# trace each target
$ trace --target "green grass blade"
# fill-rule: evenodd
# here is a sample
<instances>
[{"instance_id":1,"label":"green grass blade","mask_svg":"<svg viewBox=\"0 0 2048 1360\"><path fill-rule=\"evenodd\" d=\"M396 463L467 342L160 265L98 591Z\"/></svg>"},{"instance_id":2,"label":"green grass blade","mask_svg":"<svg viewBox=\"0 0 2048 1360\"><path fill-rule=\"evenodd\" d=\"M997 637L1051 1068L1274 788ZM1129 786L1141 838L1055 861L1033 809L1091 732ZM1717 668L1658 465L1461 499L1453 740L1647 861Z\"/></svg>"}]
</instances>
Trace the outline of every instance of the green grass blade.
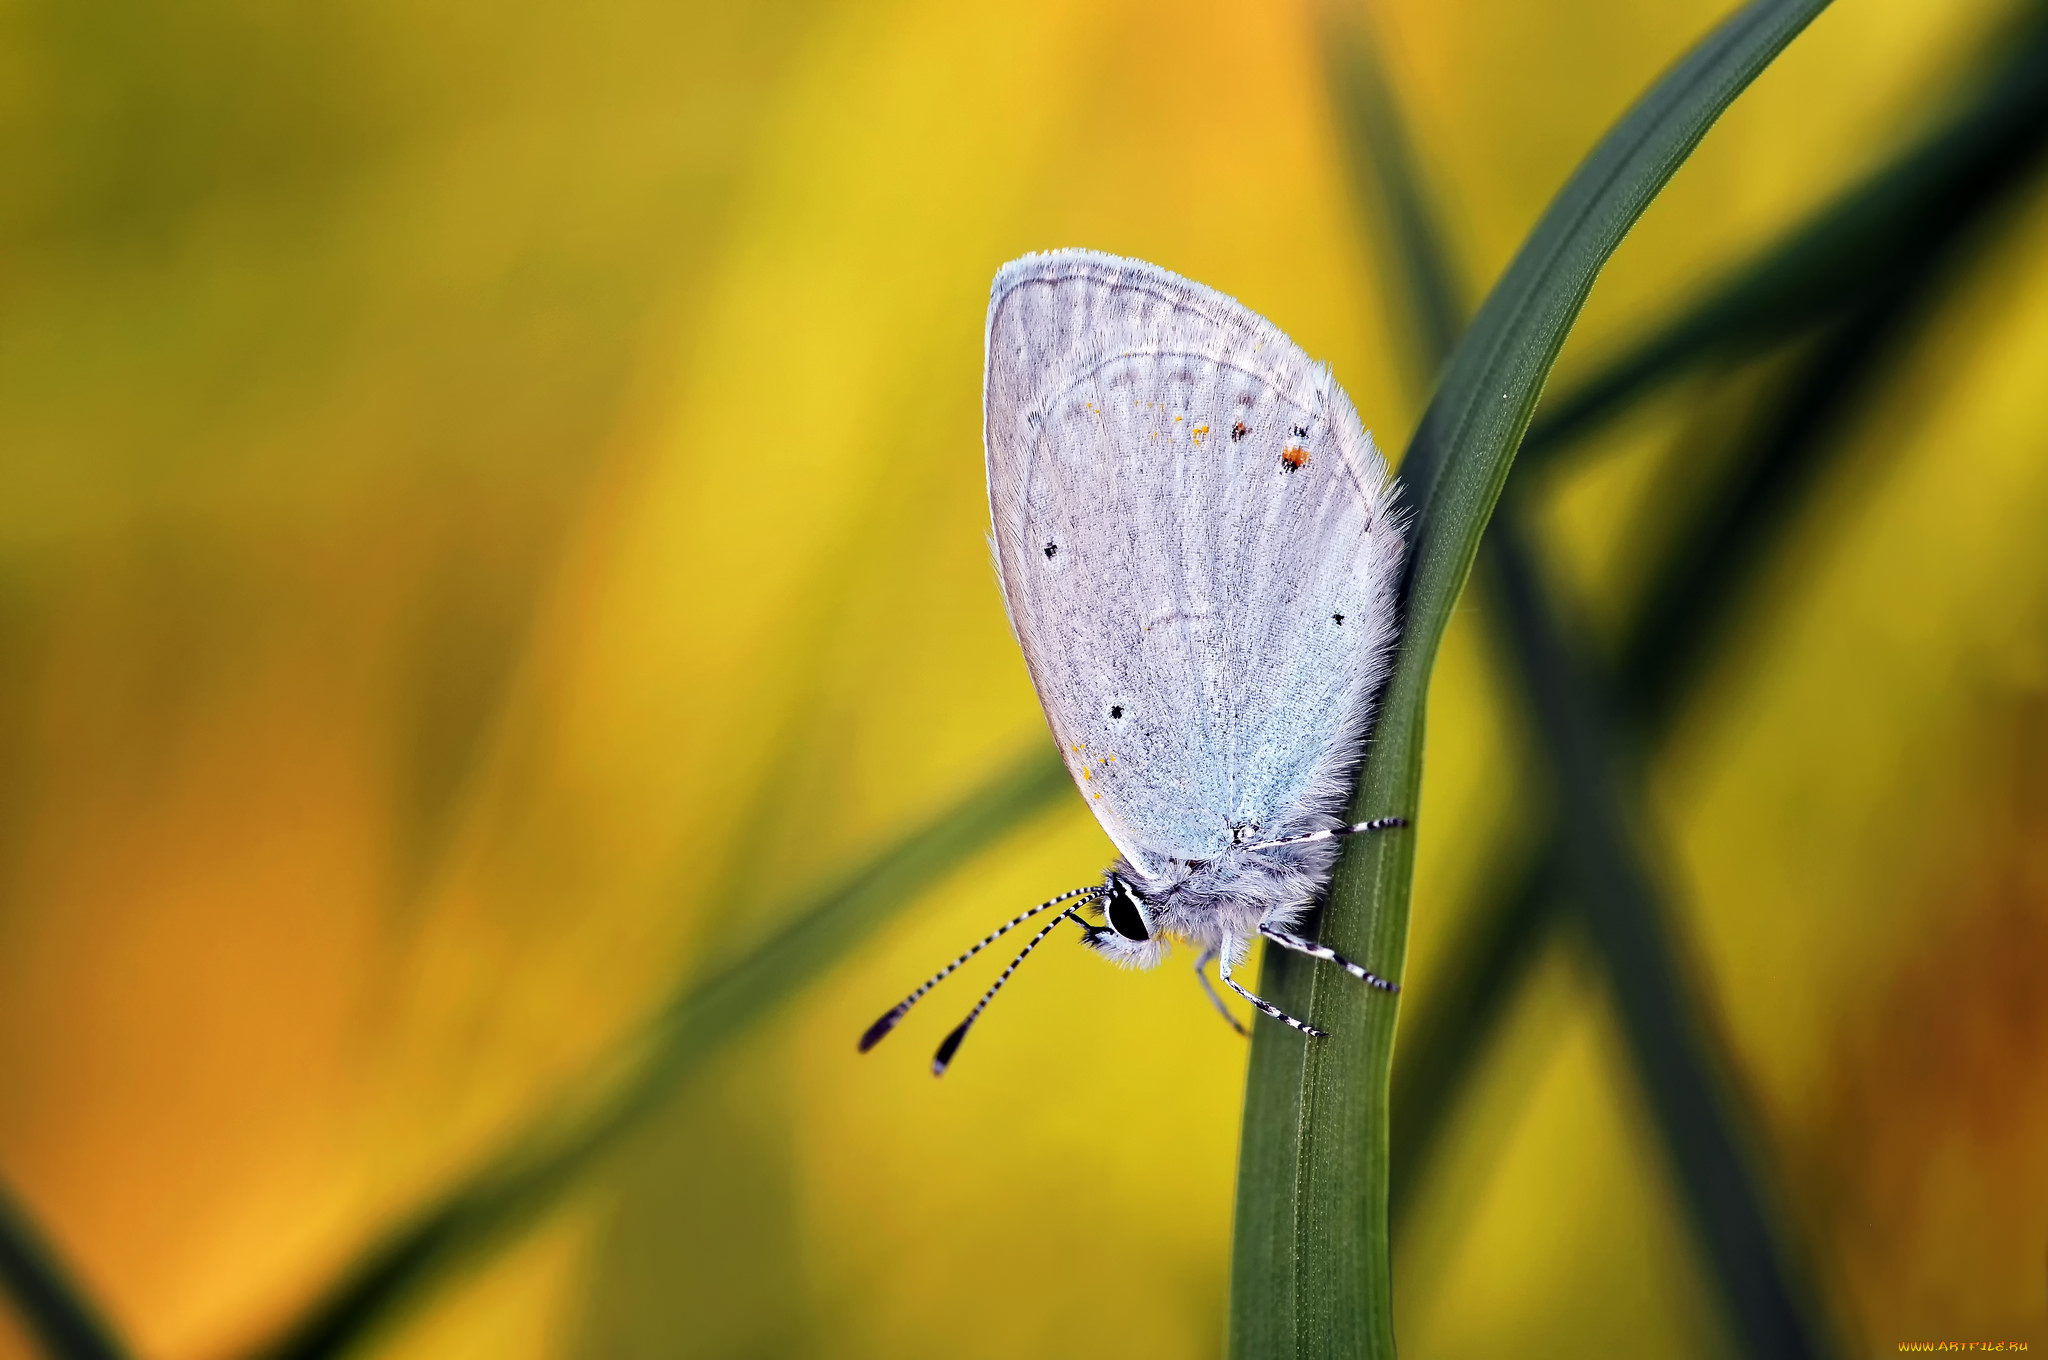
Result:
<instances>
[{"instance_id":1,"label":"green grass blade","mask_svg":"<svg viewBox=\"0 0 2048 1360\"><path fill-rule=\"evenodd\" d=\"M1616 649L1621 657L1640 659L1617 667L1611 693L1648 754L1661 748L1709 671L1737 599L1803 516L1806 492L1819 480L1839 442L1827 439L1830 421L1808 415L1822 396L1815 385L1859 389L1872 378L1841 371L1831 345L1813 359L1814 380L1797 380L1781 406L1761 416L1738 441L1736 476L1691 508ZM1494 903L1476 908L1476 924L1457 941L1428 997L1417 999L1404 1019L1393 1079L1391 1210L1398 1235L1405 1210L1427 1178L1451 1109L1512 1003L1566 904L1562 847L1554 825L1520 867L1508 873ZM1857 346L1871 359L1893 345L1880 343ZM1671 664L1671 654L1680 652L1686 664Z\"/></svg>"},{"instance_id":2,"label":"green grass blade","mask_svg":"<svg viewBox=\"0 0 2048 1360\"><path fill-rule=\"evenodd\" d=\"M1402 639L1354 807L1416 816L1424 709L1435 653L1548 372L1600 269L1624 234L1727 105L1823 7L1826 0L1759 0L1730 17L1665 75L1598 145L1553 202L1460 343L1402 467L1414 520ZM1396 1008L1369 988L1328 986L1325 974L1269 952L1262 983L1271 999L1305 1014L1334 1037L1308 1045L1291 1032L1262 1023L1254 1040L1241 1151L1231 1315L1231 1348L1238 1357L1393 1356L1387 1220L1387 1093ZM1411 829L1351 845L1335 877L1320 930L1327 943L1397 977L1404 952L1415 832Z\"/></svg>"},{"instance_id":3,"label":"green grass blade","mask_svg":"<svg viewBox=\"0 0 2048 1360\"><path fill-rule=\"evenodd\" d=\"M1623 771L1622 746L1602 716L1611 709L1573 655L1552 615L1511 511L1500 517L1489 540L1493 579L1535 715L1537 732L1557 781L1562 840L1593 941L1605 962L1610 987L1649 1107L1674 1164L1675 1179L1723 1297L1742 1352L1768 1360L1796 1360L1821 1353L1784 1249L1736 1119L1729 1081L1709 1057L1717 1049L1700 1022L1690 980L1667 929L1665 911L1636 847L1629 815L1638 783Z\"/></svg>"},{"instance_id":4,"label":"green grass blade","mask_svg":"<svg viewBox=\"0 0 2048 1360\"><path fill-rule=\"evenodd\" d=\"M1466 325L1460 286L1412 137L1392 92L1366 16L1358 7L1325 0L1318 15L1332 102L1361 214L1377 228L1365 233L1393 294L1389 327L1407 342L1402 348L1414 356L1409 377L1426 393ZM1545 860L1546 874L1522 874L1515 890L1483 915L1451 951L1452 965L1431 987L1432 1003L1404 1015L1391 1086L1389 1216L1397 1230L1414 1186L1471 1066L1519 992L1518 983L1554 926L1555 864ZM1426 1058L1420 1065L1407 1059L1417 1050Z\"/></svg>"},{"instance_id":5,"label":"green grass blade","mask_svg":"<svg viewBox=\"0 0 2048 1360\"><path fill-rule=\"evenodd\" d=\"M2038 10L2005 48L2011 57L2003 75L1977 86L1965 111L1929 144L1952 152L1934 156L1923 146L1905 154L1872 182L1889 190L1855 189L1822 215L1834 228L1803 227L1801 235L1846 241L1855 231L1884 231L1889 216L1857 206L1897 197L1917 215L1929 200L1946 206L1911 238L1920 244L1884 273L1881 288L1800 362L1787 390L1739 440L1738 469L1673 535L1618 644L1613 691L1649 751L1662 744L1712 667L1740 598L1802 515L1808 494L1840 447L1838 428L1881 377L1884 359L1914 341L1930 293L1953 271L1956 255L2039 176L2048 126L2048 23ZM1507 997L1534 959L1557 904L1555 849L1544 852L1508 878L1495 906L1479 909L1479 925L1456 943L1438 986L1410 1003L1393 1076L1393 1209L1397 1233L1404 1206L1428 1175L1438 1132L1507 1007L1503 999L1466 995L1480 980ZM1769 263L1808 251L1771 247L1743 275L1762 277L1786 267ZM1665 349L1655 364L1694 365L1717 351ZM1852 244L1853 251L1875 259L1893 255ZM1664 332L1684 331L1695 323L1682 319ZM1533 926L1525 914L1533 906L1542 919ZM1956 171L1963 191L1949 194Z\"/></svg>"},{"instance_id":6,"label":"green grass blade","mask_svg":"<svg viewBox=\"0 0 2048 1360\"><path fill-rule=\"evenodd\" d=\"M1802 518L1810 492L1841 447L1839 423L1854 414L1858 397L1882 383L1884 359L1912 341L1914 323L1926 310L1916 303L1852 321L1811 357L1785 395L1739 441L1746 450L1728 486L1717 488L1678 531L1619 646L1613 696L1650 753L1670 736L1723 646L1738 600ZM1479 909L1477 926L1457 943L1432 995L1406 1015L1393 1080L1393 1212L1397 1233L1404 1206L1427 1175L1436 1140L1453 1102L1507 1008L1526 967L1534 963L1559 903L1560 852L1553 829L1546 848L1508 879L1496 905Z\"/></svg>"},{"instance_id":7,"label":"green grass blade","mask_svg":"<svg viewBox=\"0 0 2048 1360\"><path fill-rule=\"evenodd\" d=\"M353 1350L450 1274L531 1225L722 1046L787 1002L939 878L1072 788L1064 767L1049 747L994 778L790 914L790 924L720 971L680 989L645 1033L629 1045L630 1057L603 1066L607 1070L630 1065L631 1079L569 1101L570 1117L551 1113L503 1155L418 1212L362 1255L289 1326L249 1354L262 1360L328 1360Z\"/></svg>"},{"instance_id":8,"label":"green grass blade","mask_svg":"<svg viewBox=\"0 0 2048 1360\"><path fill-rule=\"evenodd\" d=\"M1524 439L1523 459L1546 458L1585 434L1664 380L1707 358L1756 350L1866 307L1900 272L1912 272L1977 220L1988 205L2010 199L2014 186L2033 177L2048 149L2048 12L2033 4L2013 31L2001 35L1988 70L1967 84L1976 94L1950 123L1737 271L1729 280L1591 379L1548 403Z\"/></svg>"},{"instance_id":9,"label":"green grass blade","mask_svg":"<svg viewBox=\"0 0 2048 1360\"><path fill-rule=\"evenodd\" d=\"M0 1282L25 1328L51 1360L124 1360L128 1353L84 1291L73 1281L44 1237L10 1194L0 1187Z\"/></svg>"}]
</instances>

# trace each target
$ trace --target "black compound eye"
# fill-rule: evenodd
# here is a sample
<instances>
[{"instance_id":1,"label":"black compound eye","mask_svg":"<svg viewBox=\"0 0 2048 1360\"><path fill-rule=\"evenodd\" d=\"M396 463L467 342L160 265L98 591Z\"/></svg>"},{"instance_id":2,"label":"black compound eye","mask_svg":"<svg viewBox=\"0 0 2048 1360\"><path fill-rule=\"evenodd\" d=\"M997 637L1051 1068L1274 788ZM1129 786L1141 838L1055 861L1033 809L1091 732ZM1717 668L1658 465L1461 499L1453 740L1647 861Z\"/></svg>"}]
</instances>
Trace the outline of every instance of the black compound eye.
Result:
<instances>
[{"instance_id":1,"label":"black compound eye","mask_svg":"<svg viewBox=\"0 0 2048 1360\"><path fill-rule=\"evenodd\" d=\"M1109 926L1120 936L1135 943L1150 940L1150 932L1136 899L1127 885L1119 882L1107 901L1105 913Z\"/></svg>"}]
</instances>

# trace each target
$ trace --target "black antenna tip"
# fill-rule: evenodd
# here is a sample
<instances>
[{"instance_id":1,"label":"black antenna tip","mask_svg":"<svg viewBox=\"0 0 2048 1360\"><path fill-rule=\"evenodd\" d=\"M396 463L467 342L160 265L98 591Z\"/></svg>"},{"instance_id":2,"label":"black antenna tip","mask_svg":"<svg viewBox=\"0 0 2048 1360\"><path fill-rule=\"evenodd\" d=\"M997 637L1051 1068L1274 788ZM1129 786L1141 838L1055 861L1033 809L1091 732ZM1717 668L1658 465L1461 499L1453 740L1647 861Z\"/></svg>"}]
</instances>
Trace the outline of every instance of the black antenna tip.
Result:
<instances>
[{"instance_id":1,"label":"black antenna tip","mask_svg":"<svg viewBox=\"0 0 2048 1360\"><path fill-rule=\"evenodd\" d=\"M892 1031L908 1011L910 1003L902 1002L883 1015L866 1030L859 1041L858 1050L862 1054L870 1050Z\"/></svg>"},{"instance_id":2,"label":"black antenna tip","mask_svg":"<svg viewBox=\"0 0 2048 1360\"><path fill-rule=\"evenodd\" d=\"M942 1042L935 1054L932 1065L932 1072L935 1077L943 1075L957 1052L973 1021L972 1016L953 1030Z\"/></svg>"}]
</instances>

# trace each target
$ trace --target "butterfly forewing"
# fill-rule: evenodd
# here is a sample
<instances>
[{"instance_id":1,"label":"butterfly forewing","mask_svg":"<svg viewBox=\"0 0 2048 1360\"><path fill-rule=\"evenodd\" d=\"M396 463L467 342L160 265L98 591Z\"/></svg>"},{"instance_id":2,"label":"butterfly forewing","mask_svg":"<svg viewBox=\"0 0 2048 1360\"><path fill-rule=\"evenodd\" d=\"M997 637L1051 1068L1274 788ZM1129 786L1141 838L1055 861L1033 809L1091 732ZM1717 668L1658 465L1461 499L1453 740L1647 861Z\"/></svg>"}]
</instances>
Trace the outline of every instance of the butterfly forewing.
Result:
<instances>
[{"instance_id":1,"label":"butterfly forewing","mask_svg":"<svg viewBox=\"0 0 2048 1360\"><path fill-rule=\"evenodd\" d=\"M1073 250L1023 258L997 274L988 318L985 430L994 543L1006 604L1055 738L1091 810L1140 874L1158 874L1166 861L1211 859L1247 827L1282 835L1322 822L1340 801L1367 699L1384 663L1399 546L1384 467L1341 389L1279 331L1229 298L1140 262Z\"/></svg>"}]
</instances>

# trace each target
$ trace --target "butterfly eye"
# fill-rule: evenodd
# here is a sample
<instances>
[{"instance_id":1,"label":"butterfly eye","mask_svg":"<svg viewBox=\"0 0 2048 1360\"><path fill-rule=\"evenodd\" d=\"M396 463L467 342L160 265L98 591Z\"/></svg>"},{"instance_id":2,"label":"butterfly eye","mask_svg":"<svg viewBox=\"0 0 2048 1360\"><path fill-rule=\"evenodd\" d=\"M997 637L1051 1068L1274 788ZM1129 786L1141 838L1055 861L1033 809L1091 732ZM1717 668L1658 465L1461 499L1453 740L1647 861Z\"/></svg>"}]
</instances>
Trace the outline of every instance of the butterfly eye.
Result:
<instances>
[{"instance_id":1,"label":"butterfly eye","mask_svg":"<svg viewBox=\"0 0 2048 1360\"><path fill-rule=\"evenodd\" d=\"M1144 942L1151 938L1150 926L1142 905L1127 883L1117 878L1105 905L1105 915L1109 925L1120 937L1135 942Z\"/></svg>"}]
</instances>

